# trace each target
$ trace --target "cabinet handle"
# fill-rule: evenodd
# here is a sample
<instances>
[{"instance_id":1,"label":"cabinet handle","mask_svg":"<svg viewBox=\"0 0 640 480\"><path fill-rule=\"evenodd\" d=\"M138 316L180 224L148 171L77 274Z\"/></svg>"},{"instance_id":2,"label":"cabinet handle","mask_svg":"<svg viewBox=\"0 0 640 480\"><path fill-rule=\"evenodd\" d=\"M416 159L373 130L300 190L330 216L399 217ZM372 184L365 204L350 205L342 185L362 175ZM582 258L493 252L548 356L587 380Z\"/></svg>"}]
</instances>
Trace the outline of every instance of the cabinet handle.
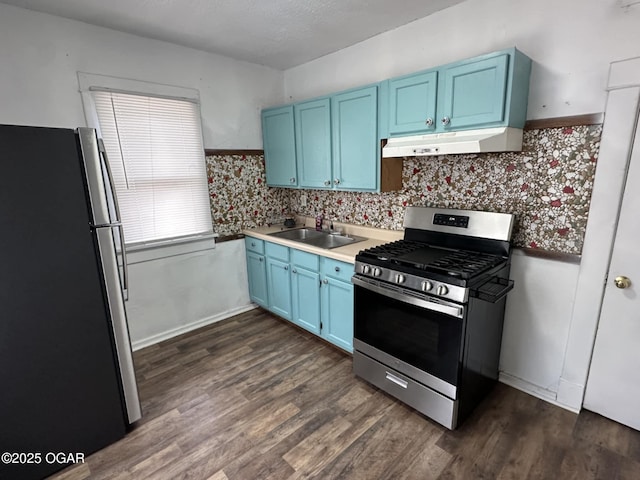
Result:
<instances>
[{"instance_id":1,"label":"cabinet handle","mask_svg":"<svg viewBox=\"0 0 640 480\"><path fill-rule=\"evenodd\" d=\"M335 269L336 272L339 272L340 271L340 267L336 266Z\"/></svg>"},{"instance_id":2,"label":"cabinet handle","mask_svg":"<svg viewBox=\"0 0 640 480\"><path fill-rule=\"evenodd\" d=\"M434 122L433 118L430 117L426 119L425 124L428 126L433 126Z\"/></svg>"},{"instance_id":3,"label":"cabinet handle","mask_svg":"<svg viewBox=\"0 0 640 480\"><path fill-rule=\"evenodd\" d=\"M449 125L451 120L450 117L446 116L442 118L441 122L443 126Z\"/></svg>"},{"instance_id":4,"label":"cabinet handle","mask_svg":"<svg viewBox=\"0 0 640 480\"><path fill-rule=\"evenodd\" d=\"M295 177L291 177L290 179L290 183L295 183Z\"/></svg>"},{"instance_id":5,"label":"cabinet handle","mask_svg":"<svg viewBox=\"0 0 640 480\"><path fill-rule=\"evenodd\" d=\"M322 281L324 284L328 284L328 280L326 278Z\"/></svg>"},{"instance_id":6,"label":"cabinet handle","mask_svg":"<svg viewBox=\"0 0 640 480\"><path fill-rule=\"evenodd\" d=\"M295 274L297 273L297 271L294 267L294 269L292 269L292 273Z\"/></svg>"},{"instance_id":7,"label":"cabinet handle","mask_svg":"<svg viewBox=\"0 0 640 480\"><path fill-rule=\"evenodd\" d=\"M341 179L337 178L334 180L334 184L336 185L340 184L340 180Z\"/></svg>"},{"instance_id":8,"label":"cabinet handle","mask_svg":"<svg viewBox=\"0 0 640 480\"><path fill-rule=\"evenodd\" d=\"M330 180L326 180L325 182L324 180L324 184L325 186L329 186L331 185L331 181Z\"/></svg>"}]
</instances>

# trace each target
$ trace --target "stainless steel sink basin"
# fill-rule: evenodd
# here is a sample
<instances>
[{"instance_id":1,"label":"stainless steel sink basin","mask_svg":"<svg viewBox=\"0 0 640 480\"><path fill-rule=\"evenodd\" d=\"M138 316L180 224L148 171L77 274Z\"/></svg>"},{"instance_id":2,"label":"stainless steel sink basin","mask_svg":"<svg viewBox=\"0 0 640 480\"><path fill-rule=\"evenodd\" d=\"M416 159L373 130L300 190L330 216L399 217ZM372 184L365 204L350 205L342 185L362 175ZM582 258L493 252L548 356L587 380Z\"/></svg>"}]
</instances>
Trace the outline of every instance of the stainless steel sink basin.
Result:
<instances>
[{"instance_id":1,"label":"stainless steel sink basin","mask_svg":"<svg viewBox=\"0 0 640 480\"><path fill-rule=\"evenodd\" d=\"M350 235L335 234L322 231L317 231L313 228L305 227L295 229L279 231L268 235L289 240L290 240L325 249L332 249L359 242L366 240L366 238Z\"/></svg>"},{"instance_id":2,"label":"stainless steel sink basin","mask_svg":"<svg viewBox=\"0 0 640 480\"><path fill-rule=\"evenodd\" d=\"M305 227L275 232L268 235L289 240L299 241L303 241L314 238L321 237L327 235L323 232L317 231L314 229Z\"/></svg>"}]
</instances>

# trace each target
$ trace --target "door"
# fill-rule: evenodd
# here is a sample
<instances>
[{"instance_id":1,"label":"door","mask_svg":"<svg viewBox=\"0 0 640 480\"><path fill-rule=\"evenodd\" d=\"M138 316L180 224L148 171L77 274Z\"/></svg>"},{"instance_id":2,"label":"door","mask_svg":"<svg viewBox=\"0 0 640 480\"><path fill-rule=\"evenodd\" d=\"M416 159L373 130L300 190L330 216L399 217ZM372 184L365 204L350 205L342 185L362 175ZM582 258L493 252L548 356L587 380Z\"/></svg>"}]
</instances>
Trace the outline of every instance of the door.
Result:
<instances>
[{"instance_id":1,"label":"door","mask_svg":"<svg viewBox=\"0 0 640 480\"><path fill-rule=\"evenodd\" d=\"M331 188L332 184L331 159L330 103L329 98L296 104L294 108L296 132L296 145L298 172L298 183L300 187L317 188Z\"/></svg>"},{"instance_id":2,"label":"door","mask_svg":"<svg viewBox=\"0 0 640 480\"><path fill-rule=\"evenodd\" d=\"M247 263L249 291L251 300L257 304L267 308L268 303L265 257L256 253L249 251L246 252Z\"/></svg>"},{"instance_id":3,"label":"door","mask_svg":"<svg viewBox=\"0 0 640 480\"><path fill-rule=\"evenodd\" d=\"M289 264L273 258L267 257L266 261L267 265L267 283L269 302L269 309L287 320L291 320L291 282L289 272Z\"/></svg>"},{"instance_id":4,"label":"door","mask_svg":"<svg viewBox=\"0 0 640 480\"><path fill-rule=\"evenodd\" d=\"M320 302L319 273L296 266L292 266L291 278L292 284L292 306L293 314L292 321L302 327L318 335L320 334Z\"/></svg>"},{"instance_id":5,"label":"door","mask_svg":"<svg viewBox=\"0 0 640 480\"><path fill-rule=\"evenodd\" d=\"M637 128L616 235L607 280L585 395L584 407L624 424L640 430L640 383L637 376L640 369L640 271L640 257L637 240L640 236L640 223L637 216L640 211L640 191L636 188L640 183L640 128Z\"/></svg>"},{"instance_id":6,"label":"door","mask_svg":"<svg viewBox=\"0 0 640 480\"><path fill-rule=\"evenodd\" d=\"M338 280L326 276L322 281L322 317L321 336L338 346L349 352L353 352L353 302L354 288L352 284Z\"/></svg>"},{"instance_id":7,"label":"door","mask_svg":"<svg viewBox=\"0 0 640 480\"><path fill-rule=\"evenodd\" d=\"M274 186L293 187L297 185L296 172L296 160L294 126L293 105L277 108L262 111L263 144L265 159L266 179L268 185Z\"/></svg>"},{"instance_id":8,"label":"door","mask_svg":"<svg viewBox=\"0 0 640 480\"><path fill-rule=\"evenodd\" d=\"M390 113L389 124L389 133L393 135L416 133L427 133L435 129L437 85L437 71L432 71L389 81L389 109Z\"/></svg>"},{"instance_id":9,"label":"door","mask_svg":"<svg viewBox=\"0 0 640 480\"><path fill-rule=\"evenodd\" d=\"M440 79L441 96L439 95L438 115L441 129L467 129L503 123L505 116L505 106L507 94L507 79L509 55L505 54L491 58L453 66L444 70Z\"/></svg>"},{"instance_id":10,"label":"door","mask_svg":"<svg viewBox=\"0 0 640 480\"><path fill-rule=\"evenodd\" d=\"M333 148L333 187L339 189L364 191L377 189L378 168L380 151L377 135L377 87L373 86L337 95L331 98L331 113Z\"/></svg>"}]
</instances>

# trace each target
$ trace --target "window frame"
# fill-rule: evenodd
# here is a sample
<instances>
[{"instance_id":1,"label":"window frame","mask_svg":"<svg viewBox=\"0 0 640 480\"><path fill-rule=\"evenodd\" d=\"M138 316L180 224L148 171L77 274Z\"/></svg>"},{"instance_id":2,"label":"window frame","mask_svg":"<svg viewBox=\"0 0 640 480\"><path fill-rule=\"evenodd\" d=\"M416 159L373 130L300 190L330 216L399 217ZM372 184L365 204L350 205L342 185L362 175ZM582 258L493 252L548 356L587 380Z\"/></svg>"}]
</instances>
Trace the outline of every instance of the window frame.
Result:
<instances>
[{"instance_id":1,"label":"window frame","mask_svg":"<svg viewBox=\"0 0 640 480\"><path fill-rule=\"evenodd\" d=\"M195 89L102 75L78 72L78 80L87 126L96 129L99 136L102 136L97 111L92 92L96 90L155 97L176 99L191 102L200 105L199 91ZM155 259L196 252L215 248L215 240L219 235L214 231L212 222L212 232L192 235L188 235L152 241L131 243L126 245L128 256L129 264L139 263ZM203 121L200 117L200 127Z\"/></svg>"}]
</instances>

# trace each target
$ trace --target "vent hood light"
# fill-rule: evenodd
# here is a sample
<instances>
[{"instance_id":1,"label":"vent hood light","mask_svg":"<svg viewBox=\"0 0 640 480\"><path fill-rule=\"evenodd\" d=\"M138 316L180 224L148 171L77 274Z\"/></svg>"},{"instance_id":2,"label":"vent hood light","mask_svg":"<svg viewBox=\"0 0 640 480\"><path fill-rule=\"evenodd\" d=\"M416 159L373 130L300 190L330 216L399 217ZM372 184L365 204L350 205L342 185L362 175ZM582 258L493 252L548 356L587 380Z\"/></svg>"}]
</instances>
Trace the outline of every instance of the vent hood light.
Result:
<instances>
[{"instance_id":1,"label":"vent hood light","mask_svg":"<svg viewBox=\"0 0 640 480\"><path fill-rule=\"evenodd\" d=\"M475 130L471 130L404 137L390 138L382 151L382 157L400 157L423 156L491 152L520 151L522 148L523 130L509 127L500 127Z\"/></svg>"}]
</instances>

